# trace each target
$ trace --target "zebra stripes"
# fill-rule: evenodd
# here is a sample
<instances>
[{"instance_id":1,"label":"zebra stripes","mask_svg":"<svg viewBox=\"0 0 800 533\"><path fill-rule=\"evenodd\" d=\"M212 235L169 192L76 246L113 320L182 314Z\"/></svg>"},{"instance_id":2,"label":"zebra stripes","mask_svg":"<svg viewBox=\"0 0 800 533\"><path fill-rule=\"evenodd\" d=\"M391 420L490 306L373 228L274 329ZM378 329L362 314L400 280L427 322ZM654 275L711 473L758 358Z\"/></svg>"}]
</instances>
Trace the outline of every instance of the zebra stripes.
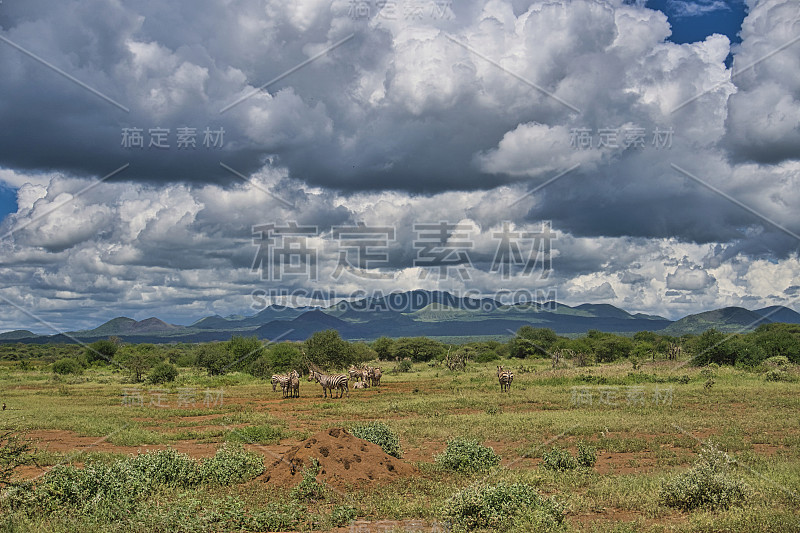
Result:
<instances>
[{"instance_id":1,"label":"zebra stripes","mask_svg":"<svg viewBox=\"0 0 800 533\"><path fill-rule=\"evenodd\" d=\"M308 381L315 381L321 385L323 389L324 397L327 398L327 391L330 390L332 399L334 389L339 389L339 398L341 398L346 390L348 396L349 398L349 387L348 389L349 376L345 374L335 375L329 375L323 374L312 369L309 369L309 376Z\"/></svg>"},{"instance_id":2,"label":"zebra stripes","mask_svg":"<svg viewBox=\"0 0 800 533\"><path fill-rule=\"evenodd\" d=\"M504 370L502 366L497 366L497 374L501 388L501 392L508 392L510 389L511 383L513 380L513 372Z\"/></svg>"},{"instance_id":3,"label":"zebra stripes","mask_svg":"<svg viewBox=\"0 0 800 533\"><path fill-rule=\"evenodd\" d=\"M283 398L292 397L299 397L299 375L296 370L292 370L289 374L285 375L278 374L272 375L271 380L274 393L279 384L283 393Z\"/></svg>"}]
</instances>

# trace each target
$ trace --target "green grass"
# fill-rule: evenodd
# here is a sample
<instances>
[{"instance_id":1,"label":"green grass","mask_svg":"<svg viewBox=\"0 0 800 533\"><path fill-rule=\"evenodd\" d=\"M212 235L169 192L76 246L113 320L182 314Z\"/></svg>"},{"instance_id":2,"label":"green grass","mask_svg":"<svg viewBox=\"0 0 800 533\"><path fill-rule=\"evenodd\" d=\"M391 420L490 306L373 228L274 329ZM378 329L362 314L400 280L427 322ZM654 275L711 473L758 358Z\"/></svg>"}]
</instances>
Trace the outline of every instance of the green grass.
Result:
<instances>
[{"instance_id":1,"label":"green grass","mask_svg":"<svg viewBox=\"0 0 800 533\"><path fill-rule=\"evenodd\" d=\"M182 531L282 529L325 531L355 515L360 520L422 520L429 524L442 519L441 508L454 494L484 480L485 474L452 473L433 466L434 457L456 436L491 446L503 459L488 481L529 484L543 496L564 501L566 531L753 531L797 531L800 526L800 401L797 383L764 381L762 374L723 366L715 371L713 388L706 389L702 370L673 362L644 362L636 373L627 361L609 365L551 370L549 360L506 360L483 364L469 363L465 372L452 372L440 366L417 363L409 373L385 374L380 388L351 392L349 398L324 400L319 386L302 381L300 400L284 399L265 382L241 373L213 378L193 369L181 368L176 383L161 387L130 384L125 375L110 368L91 368L80 376L57 377L44 370L20 370L11 365L0 365L0 391L9 409L0 415L0 428L21 431L67 430L78 436L118 447L111 453L89 448L66 451L40 450L36 456L41 467L70 463L113 462L145 445L180 445L238 443L253 447L292 444L323 428L384 420L398 436L406 459L415 463L419 474L387 483L330 492L323 501L294 502L289 492L256 480L224 488L163 488L144 499L132 516L113 525L99 517L64 513L40 517L0 511L0 530L53 531L147 531L160 528ZM689 469L708 438L740 462L736 472L754 491L745 505L712 511L703 509L686 512L660 505L657 494L663 482ZM599 450L595 467L555 472L538 467L543 455L556 446L576 455L579 441ZM511 392L501 394L494 371L498 363L516 372ZM125 405L123 390L139 388L143 397L143 406ZM178 395L187 388L196 391L193 404L179 406ZM220 402L205 402L206 391L222 390ZM654 402L655 393L671 389L670 401ZM149 403L159 390L165 399L163 408ZM592 402L575 402L578 391L592 396ZM631 403L628 397L643 390L643 402Z\"/></svg>"}]
</instances>

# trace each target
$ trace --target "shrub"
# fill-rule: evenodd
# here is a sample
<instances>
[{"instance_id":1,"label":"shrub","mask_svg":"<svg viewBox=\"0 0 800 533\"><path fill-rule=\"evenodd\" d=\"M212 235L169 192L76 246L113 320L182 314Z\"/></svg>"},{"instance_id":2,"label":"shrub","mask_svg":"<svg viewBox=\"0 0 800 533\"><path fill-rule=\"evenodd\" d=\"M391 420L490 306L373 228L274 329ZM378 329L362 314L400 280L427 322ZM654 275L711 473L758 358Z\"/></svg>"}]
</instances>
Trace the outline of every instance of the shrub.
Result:
<instances>
[{"instance_id":1,"label":"shrub","mask_svg":"<svg viewBox=\"0 0 800 533\"><path fill-rule=\"evenodd\" d=\"M88 345L85 351L85 355L89 364L99 361L105 363L111 362L118 349L118 344L112 340L100 340Z\"/></svg>"},{"instance_id":2,"label":"shrub","mask_svg":"<svg viewBox=\"0 0 800 533\"><path fill-rule=\"evenodd\" d=\"M541 467L547 470L560 471L571 470L577 468L579 465L578 461L566 450L564 450L556 446L554 446L551 450L544 452L542 458Z\"/></svg>"},{"instance_id":3,"label":"shrub","mask_svg":"<svg viewBox=\"0 0 800 533\"><path fill-rule=\"evenodd\" d=\"M153 384L160 384L172 382L178 377L178 369L173 365L167 362L161 362L153 368L148 376L148 381Z\"/></svg>"},{"instance_id":4,"label":"shrub","mask_svg":"<svg viewBox=\"0 0 800 533\"><path fill-rule=\"evenodd\" d=\"M444 505L443 519L451 524L454 531L469 531L477 529L484 529L494 531L504 531L523 521L532 526L524 528L533 531L550 531L562 529L564 507L552 500L541 497L533 485L522 483L513 483L501 482L496 484L488 484L484 483L471 486L459 492L447 500Z\"/></svg>"},{"instance_id":5,"label":"shrub","mask_svg":"<svg viewBox=\"0 0 800 533\"><path fill-rule=\"evenodd\" d=\"M239 445L225 443L214 456L202 462L200 466L200 476L203 482L210 484L227 485L244 482L254 478L264 472L263 458L256 454L245 450Z\"/></svg>"},{"instance_id":6,"label":"shrub","mask_svg":"<svg viewBox=\"0 0 800 533\"><path fill-rule=\"evenodd\" d=\"M77 359L66 357L68 358L62 358L54 362L52 366L53 373L64 375L69 374L79 374L83 373L83 368Z\"/></svg>"},{"instance_id":7,"label":"shrub","mask_svg":"<svg viewBox=\"0 0 800 533\"><path fill-rule=\"evenodd\" d=\"M383 451L389 455L400 458L402 455L399 438L395 432L384 422L372 422L354 425L350 429L350 433L354 436L375 444L381 447Z\"/></svg>"},{"instance_id":8,"label":"shrub","mask_svg":"<svg viewBox=\"0 0 800 533\"><path fill-rule=\"evenodd\" d=\"M577 446L577 461L580 466L591 468L594 466L597 460L597 452L596 448L588 445L582 441L580 441Z\"/></svg>"},{"instance_id":9,"label":"shrub","mask_svg":"<svg viewBox=\"0 0 800 533\"><path fill-rule=\"evenodd\" d=\"M324 499L325 495L325 484L317 481L316 477L319 473L321 468L318 459L312 458L310 464L303 469L303 479L297 486L292 489L291 494L292 499L302 502L309 502Z\"/></svg>"},{"instance_id":10,"label":"shrub","mask_svg":"<svg viewBox=\"0 0 800 533\"><path fill-rule=\"evenodd\" d=\"M407 373L412 371L413 366L411 360L406 359L399 362L395 368L396 373Z\"/></svg>"},{"instance_id":11,"label":"shrub","mask_svg":"<svg viewBox=\"0 0 800 533\"><path fill-rule=\"evenodd\" d=\"M790 364L788 357L784 356L774 356L770 357L763 361L763 364L768 367L777 368L784 368L789 366Z\"/></svg>"},{"instance_id":12,"label":"shrub","mask_svg":"<svg viewBox=\"0 0 800 533\"><path fill-rule=\"evenodd\" d=\"M480 472L489 470L500 463L500 456L495 453L493 449L482 445L475 440L472 440L461 437L457 437L449 441L445 450L440 454L435 457L435 462L441 469L464 473Z\"/></svg>"},{"instance_id":13,"label":"shrub","mask_svg":"<svg viewBox=\"0 0 800 533\"><path fill-rule=\"evenodd\" d=\"M718 508L724 509L744 501L750 493L750 487L741 480L736 478L732 474L732 467L736 462L711 444L702 449L698 459L691 469L662 484L659 494L659 499L662 504L688 511L699 507Z\"/></svg>"},{"instance_id":14,"label":"shrub","mask_svg":"<svg viewBox=\"0 0 800 533\"><path fill-rule=\"evenodd\" d=\"M199 464L190 457L173 449L167 449L138 455L130 459L131 465L153 483L171 486L190 486L201 482Z\"/></svg>"},{"instance_id":15,"label":"shrub","mask_svg":"<svg viewBox=\"0 0 800 533\"><path fill-rule=\"evenodd\" d=\"M254 361L250 366L249 373L255 377L262 379L269 379L274 372L271 364L267 356L261 356Z\"/></svg>"},{"instance_id":16,"label":"shrub","mask_svg":"<svg viewBox=\"0 0 800 533\"><path fill-rule=\"evenodd\" d=\"M486 363L501 359L500 357L496 352L492 351L486 351L476 355L473 360L477 363Z\"/></svg>"},{"instance_id":17,"label":"shrub","mask_svg":"<svg viewBox=\"0 0 800 533\"><path fill-rule=\"evenodd\" d=\"M768 371L765 375L765 380L771 382L792 381L792 377L785 370L779 369L773 369Z\"/></svg>"},{"instance_id":18,"label":"shrub","mask_svg":"<svg viewBox=\"0 0 800 533\"><path fill-rule=\"evenodd\" d=\"M7 485L16 469L33 461L34 457L33 453L34 449L31 442L10 431L5 431L0 436L0 487Z\"/></svg>"}]
</instances>

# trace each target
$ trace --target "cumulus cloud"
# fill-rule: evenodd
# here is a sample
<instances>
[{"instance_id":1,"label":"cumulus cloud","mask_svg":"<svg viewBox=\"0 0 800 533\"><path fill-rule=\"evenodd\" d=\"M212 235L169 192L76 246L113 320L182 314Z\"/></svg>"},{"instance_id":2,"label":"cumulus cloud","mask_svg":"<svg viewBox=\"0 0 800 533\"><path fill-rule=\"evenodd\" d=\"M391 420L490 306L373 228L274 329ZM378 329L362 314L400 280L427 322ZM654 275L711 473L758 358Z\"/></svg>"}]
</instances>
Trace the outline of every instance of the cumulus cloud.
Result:
<instances>
[{"instance_id":1,"label":"cumulus cloud","mask_svg":"<svg viewBox=\"0 0 800 533\"><path fill-rule=\"evenodd\" d=\"M250 291L263 284L254 270L253 225L291 222L318 228L319 276L329 284L339 257L328 236L333 226L360 223L395 226L396 238L389 246L390 281L341 278L331 287L343 290L438 288L471 288L483 292L522 288L556 290L560 300L574 305L594 298L637 311L671 316L722 305L792 303L796 285L799 183L796 57L791 48L769 55L796 37L799 12L791 0L752 1L737 47L718 34L691 44L672 44L667 16L638 2L599 0L593 2L470 0L418 16L406 16L414 2L396 2L395 9L354 14L352 2L334 0L139 3L34 0L2 6L0 22L4 36L102 93L106 100L1 42L0 181L17 189L18 210L2 223L0 275L4 296L55 321L78 306L88 324L125 312L143 318L167 308L166 318L185 322L204 314L248 311ZM472 223L470 280L420 279L416 258L414 222ZM546 220L557 234L551 253L553 269L547 278L504 277L490 267L498 251L494 235L507 226L521 232L538 232ZM133 149L122 145L122 128L142 128L146 145ZM150 146L150 128L167 128L169 149ZM176 146L180 127L196 128L196 146ZM225 132L220 146L204 146L204 128ZM130 164L105 184L90 181ZM716 1L693 3L701 12L720 8ZM5 316L28 323L29 319L7 307ZM673 8L688 10L688 3L674 1ZM732 51L735 69L724 66Z\"/></svg>"}]
</instances>

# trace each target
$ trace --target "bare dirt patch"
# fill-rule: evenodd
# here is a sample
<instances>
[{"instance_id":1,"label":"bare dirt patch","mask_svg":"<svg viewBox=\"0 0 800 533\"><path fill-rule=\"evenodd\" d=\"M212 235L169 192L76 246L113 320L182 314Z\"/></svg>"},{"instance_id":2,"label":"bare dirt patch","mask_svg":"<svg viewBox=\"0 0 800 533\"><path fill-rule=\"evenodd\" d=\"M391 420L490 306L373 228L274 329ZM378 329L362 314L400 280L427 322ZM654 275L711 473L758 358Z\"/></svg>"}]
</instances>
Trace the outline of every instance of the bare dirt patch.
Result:
<instances>
[{"instance_id":1,"label":"bare dirt patch","mask_svg":"<svg viewBox=\"0 0 800 533\"><path fill-rule=\"evenodd\" d=\"M284 487L294 486L301 481L303 468L311 463L313 457L319 461L321 469L317 479L338 487L349 487L376 482L389 481L399 477L415 475L415 469L405 462L387 454L378 446L353 436L342 428L332 428L315 434L290 449L279 458L275 458L267 468L263 478L265 482Z\"/></svg>"}]
</instances>

